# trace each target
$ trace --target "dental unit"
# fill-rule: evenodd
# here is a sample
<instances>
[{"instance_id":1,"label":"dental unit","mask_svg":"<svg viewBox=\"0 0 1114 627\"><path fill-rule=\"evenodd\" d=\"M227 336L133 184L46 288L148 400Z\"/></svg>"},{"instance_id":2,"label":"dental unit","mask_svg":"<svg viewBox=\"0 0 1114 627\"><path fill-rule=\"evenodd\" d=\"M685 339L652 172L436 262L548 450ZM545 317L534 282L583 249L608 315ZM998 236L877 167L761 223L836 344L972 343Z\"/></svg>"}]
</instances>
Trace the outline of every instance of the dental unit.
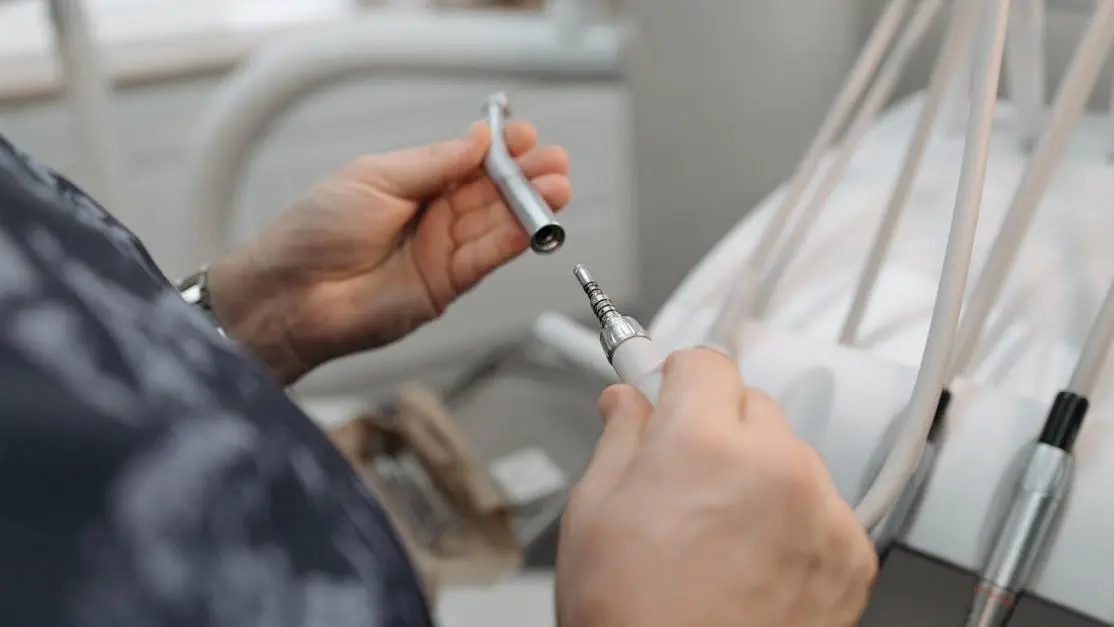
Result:
<instances>
[{"instance_id":1,"label":"dental unit","mask_svg":"<svg viewBox=\"0 0 1114 627\"><path fill-rule=\"evenodd\" d=\"M1114 3L1099 2L1087 31L1079 45L1051 114L1051 122L1040 139L1029 167L1015 195L1014 202L999 231L988 262L978 280L959 326L956 354L948 375L949 380L967 370L990 313L1025 237L1034 212L1048 185L1055 165L1065 149L1070 132L1093 88L1114 38ZM941 101L939 89L946 84L945 49L933 77L927 101L904 167L886 210L841 334L841 341L854 342L868 301L895 232L901 209L908 197ZM952 395L948 387L943 387L917 468L886 520L872 534L883 560L889 555L889 551L914 508L937 456L938 441Z\"/></svg>"}]
</instances>

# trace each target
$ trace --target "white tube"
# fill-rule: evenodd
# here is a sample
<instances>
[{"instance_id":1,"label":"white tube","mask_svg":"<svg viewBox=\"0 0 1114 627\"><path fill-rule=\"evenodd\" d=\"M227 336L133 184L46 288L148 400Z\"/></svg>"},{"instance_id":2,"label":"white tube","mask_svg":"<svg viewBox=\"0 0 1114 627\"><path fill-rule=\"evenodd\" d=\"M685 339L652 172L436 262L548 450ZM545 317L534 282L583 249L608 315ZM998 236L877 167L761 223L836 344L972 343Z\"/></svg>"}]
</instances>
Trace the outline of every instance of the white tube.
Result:
<instances>
[{"instance_id":1,"label":"white tube","mask_svg":"<svg viewBox=\"0 0 1114 627\"><path fill-rule=\"evenodd\" d=\"M66 89L84 147L86 160L92 176L90 187L101 203L110 208L122 219L126 220L126 198L124 190L124 156L111 109L111 85L102 66L100 53L93 39L81 0L50 0L48 4L55 33L57 51Z\"/></svg>"},{"instance_id":2,"label":"white tube","mask_svg":"<svg viewBox=\"0 0 1114 627\"><path fill-rule=\"evenodd\" d=\"M545 312L538 317L533 326L533 335L538 340L575 366L599 376L603 381L612 382L617 380L615 372L607 360L601 345L599 334L579 324L562 314L555 312Z\"/></svg>"},{"instance_id":3,"label":"white tube","mask_svg":"<svg viewBox=\"0 0 1114 627\"><path fill-rule=\"evenodd\" d=\"M944 101L940 131L945 134L952 135L961 133L965 125L970 107L970 98L973 81L972 41L976 39L976 33L971 33L967 39L957 44L962 55L961 61L951 79ZM958 0L957 5L964 0Z\"/></svg>"},{"instance_id":4,"label":"white tube","mask_svg":"<svg viewBox=\"0 0 1114 627\"><path fill-rule=\"evenodd\" d=\"M1082 348L1080 357L1070 380L1067 390L1079 396L1088 397L1092 396L1114 340L1114 281L1112 281Z\"/></svg>"},{"instance_id":5,"label":"white tube","mask_svg":"<svg viewBox=\"0 0 1114 627\"><path fill-rule=\"evenodd\" d=\"M896 234L899 221L910 196L954 75L967 53L967 48L962 44L972 37L980 15L980 4L968 1L960 3L955 9L947 34L941 44L919 118L901 170L891 194L857 285L839 340L843 345L854 345L858 340L858 335L880 273Z\"/></svg>"},{"instance_id":6,"label":"white tube","mask_svg":"<svg viewBox=\"0 0 1114 627\"><path fill-rule=\"evenodd\" d=\"M969 302L965 307L957 339L957 349L948 377L963 374L967 369L992 308L999 295L1058 164L1063 155L1074 126L1094 87L1114 38L1114 1L1103 0L1097 3L1088 29L1076 50L1069 72L1063 81L1052 110L1049 123L1041 136L982 270L977 280Z\"/></svg>"},{"instance_id":7,"label":"white tube","mask_svg":"<svg viewBox=\"0 0 1114 627\"><path fill-rule=\"evenodd\" d=\"M839 184L862 139L872 127L880 112L888 102L907 63L937 16L942 4L941 0L922 0L907 24L872 85L843 140L833 162L824 173L821 181L776 255L768 271L763 273L751 305L750 315L758 319L765 314L781 279L795 258L831 194Z\"/></svg>"},{"instance_id":8,"label":"white tube","mask_svg":"<svg viewBox=\"0 0 1114 627\"><path fill-rule=\"evenodd\" d=\"M1010 29L1007 41L1007 85L1011 100L1016 108L1020 138L1025 146L1030 147L1039 135L1046 104L1046 63L1044 46L1045 18L1045 0L1016 0L1011 13Z\"/></svg>"},{"instance_id":9,"label":"white tube","mask_svg":"<svg viewBox=\"0 0 1114 627\"><path fill-rule=\"evenodd\" d=\"M747 263L754 270L762 272L776 244L781 237L792 214L819 168L823 158L833 144L878 66L882 61L891 42L897 33L908 8L909 0L890 0L886 9L880 17L802 160L798 165L779 205L771 217Z\"/></svg>"},{"instance_id":10,"label":"white tube","mask_svg":"<svg viewBox=\"0 0 1114 627\"><path fill-rule=\"evenodd\" d=\"M727 293L724 301L720 307L705 340L705 345L720 351L738 362L740 332L747 317L753 287L749 279L752 275L748 272L744 272L740 281L736 284L724 286Z\"/></svg>"},{"instance_id":11,"label":"white tube","mask_svg":"<svg viewBox=\"0 0 1114 627\"><path fill-rule=\"evenodd\" d=\"M646 337L634 337L624 341L616 347L611 357L613 366L621 381L638 389L652 405L657 405L662 383L662 372L664 357L652 340Z\"/></svg>"},{"instance_id":12,"label":"white tube","mask_svg":"<svg viewBox=\"0 0 1114 627\"><path fill-rule=\"evenodd\" d=\"M221 88L193 136L197 138L187 179L187 210L197 218L196 264L217 257L227 246L238 185L255 146L279 117L313 93L347 78L370 75L424 75L475 76L547 80L600 80L617 78L624 33L614 25L588 26L574 44L567 44L552 21L543 15L515 14L440 14L429 16L393 13L370 13L365 17L304 36L291 36L265 48Z\"/></svg>"},{"instance_id":13,"label":"white tube","mask_svg":"<svg viewBox=\"0 0 1114 627\"><path fill-rule=\"evenodd\" d=\"M857 518L865 528L872 529L885 515L900 497L904 487L915 472L946 377L973 249L984 183L1010 5L1010 0L990 0L985 3L986 12L975 62L976 88L966 134L966 142L951 229L943 263L943 269L920 367L908 407L906 423L878 477L855 509Z\"/></svg>"},{"instance_id":14,"label":"white tube","mask_svg":"<svg viewBox=\"0 0 1114 627\"><path fill-rule=\"evenodd\" d=\"M593 18L593 0L547 0L546 10L550 18L556 23L560 33L569 40L574 39L582 33L584 28Z\"/></svg>"}]
</instances>

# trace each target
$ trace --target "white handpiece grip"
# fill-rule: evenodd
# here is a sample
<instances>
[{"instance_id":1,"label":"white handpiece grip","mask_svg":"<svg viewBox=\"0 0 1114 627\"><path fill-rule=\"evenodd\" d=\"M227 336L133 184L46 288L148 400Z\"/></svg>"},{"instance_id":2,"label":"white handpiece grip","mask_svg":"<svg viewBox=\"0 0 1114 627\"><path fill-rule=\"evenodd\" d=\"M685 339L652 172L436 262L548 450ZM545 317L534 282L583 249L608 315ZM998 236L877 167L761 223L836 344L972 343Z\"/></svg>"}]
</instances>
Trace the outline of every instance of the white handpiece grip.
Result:
<instances>
[{"instance_id":1,"label":"white handpiece grip","mask_svg":"<svg viewBox=\"0 0 1114 627\"><path fill-rule=\"evenodd\" d=\"M612 365L622 382L632 385L644 394L652 405L656 405L661 386L663 357L652 340L645 337L633 337L622 342L612 353Z\"/></svg>"}]
</instances>

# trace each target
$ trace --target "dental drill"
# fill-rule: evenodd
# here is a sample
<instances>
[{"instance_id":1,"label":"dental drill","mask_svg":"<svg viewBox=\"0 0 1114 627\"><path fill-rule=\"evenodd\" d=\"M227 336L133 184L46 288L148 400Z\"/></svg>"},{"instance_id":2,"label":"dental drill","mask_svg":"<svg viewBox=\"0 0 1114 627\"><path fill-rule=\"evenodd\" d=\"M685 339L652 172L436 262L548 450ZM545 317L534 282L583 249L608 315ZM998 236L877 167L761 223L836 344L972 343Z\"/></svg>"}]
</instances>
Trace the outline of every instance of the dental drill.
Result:
<instances>
[{"instance_id":1,"label":"dental drill","mask_svg":"<svg viewBox=\"0 0 1114 627\"><path fill-rule=\"evenodd\" d=\"M489 96L483 109L492 135L490 147L484 161L485 169L514 215L529 237L531 250L539 254L547 254L557 251L564 243L566 234L548 205L520 170L506 147L504 128L505 118L510 115L509 102L505 94L500 92Z\"/></svg>"},{"instance_id":2,"label":"dental drill","mask_svg":"<svg viewBox=\"0 0 1114 627\"><path fill-rule=\"evenodd\" d=\"M1102 305L1090 330L1068 385L1054 398L1038 440L1031 452L1004 526L998 537L976 589L966 624L970 627L1001 627L1007 624L1043 550L1069 487L1073 459L1072 450L1089 408L1089 397L1093 393L1114 339L1114 282L1111 282Z\"/></svg>"},{"instance_id":3,"label":"dental drill","mask_svg":"<svg viewBox=\"0 0 1114 627\"><path fill-rule=\"evenodd\" d=\"M576 265L574 274L585 293L595 315L601 326L600 341L605 354L621 381L637 388L652 404L656 404L661 385L662 369L664 358L641 324L633 318L620 313L611 300L602 290L583 265Z\"/></svg>"}]
</instances>

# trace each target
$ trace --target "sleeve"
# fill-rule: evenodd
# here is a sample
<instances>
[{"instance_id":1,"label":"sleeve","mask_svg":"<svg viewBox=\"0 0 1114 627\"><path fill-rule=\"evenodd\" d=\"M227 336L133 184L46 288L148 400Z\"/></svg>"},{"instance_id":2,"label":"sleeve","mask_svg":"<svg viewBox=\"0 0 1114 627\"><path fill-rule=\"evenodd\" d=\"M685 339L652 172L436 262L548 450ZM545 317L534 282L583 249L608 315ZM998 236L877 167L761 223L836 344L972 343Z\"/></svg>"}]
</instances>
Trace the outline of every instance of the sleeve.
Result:
<instances>
[{"instance_id":1,"label":"sleeve","mask_svg":"<svg viewBox=\"0 0 1114 627\"><path fill-rule=\"evenodd\" d=\"M150 274L167 283L172 283L161 271L141 241L124 225L68 178L39 162L9 142L4 136L0 134L0 169L22 180L23 186L32 189L38 188L55 197L51 204L67 207L77 218L102 230L122 248Z\"/></svg>"},{"instance_id":2,"label":"sleeve","mask_svg":"<svg viewBox=\"0 0 1114 627\"><path fill-rule=\"evenodd\" d=\"M58 385L57 379L28 361L18 353L0 343L0 495L0 560L4 564L0 571L0 611L6 625L44 627L77 625L75 607L66 597L69 590L80 590L86 582L82 556L96 546L97 538L87 533L103 520L109 485L131 452L150 434L133 426L99 420L88 404Z\"/></svg>"}]
</instances>

